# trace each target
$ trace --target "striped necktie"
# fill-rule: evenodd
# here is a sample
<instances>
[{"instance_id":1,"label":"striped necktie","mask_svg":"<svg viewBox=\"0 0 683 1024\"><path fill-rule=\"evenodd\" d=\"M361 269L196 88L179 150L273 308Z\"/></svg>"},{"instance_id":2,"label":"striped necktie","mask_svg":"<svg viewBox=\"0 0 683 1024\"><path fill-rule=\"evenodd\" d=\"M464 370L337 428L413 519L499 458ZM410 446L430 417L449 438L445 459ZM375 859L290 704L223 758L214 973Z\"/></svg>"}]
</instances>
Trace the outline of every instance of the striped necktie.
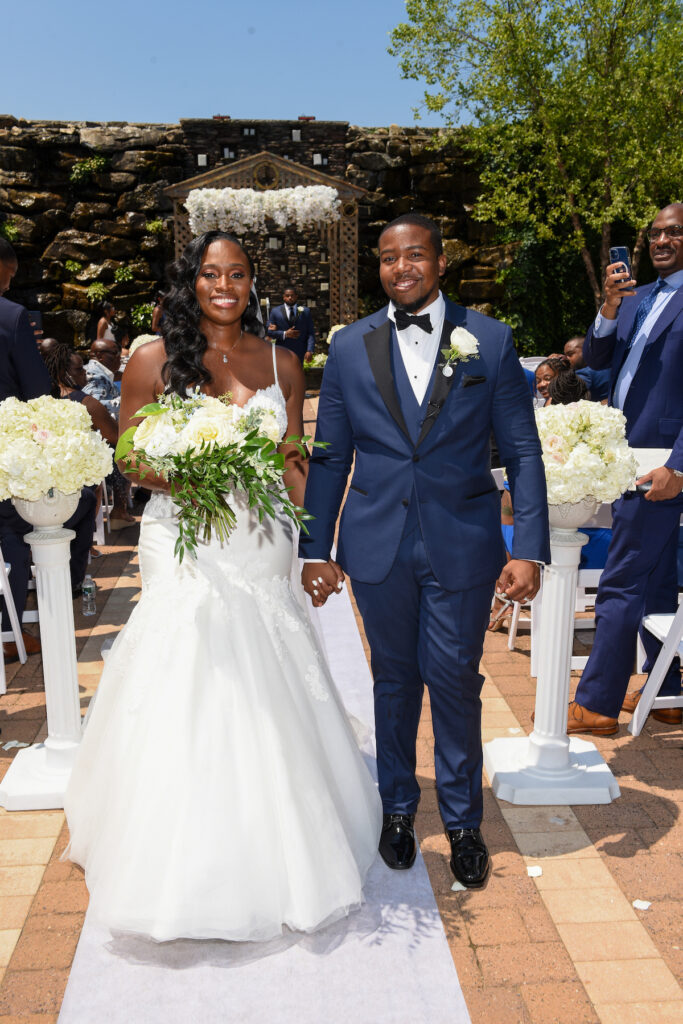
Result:
<instances>
[{"instance_id":1,"label":"striped necktie","mask_svg":"<svg viewBox=\"0 0 683 1024\"><path fill-rule=\"evenodd\" d=\"M660 278L651 292L646 295L640 302L637 308L633 326L628 341L627 350L629 350L640 331L644 323L651 311L658 296L666 284L665 280Z\"/></svg>"}]
</instances>

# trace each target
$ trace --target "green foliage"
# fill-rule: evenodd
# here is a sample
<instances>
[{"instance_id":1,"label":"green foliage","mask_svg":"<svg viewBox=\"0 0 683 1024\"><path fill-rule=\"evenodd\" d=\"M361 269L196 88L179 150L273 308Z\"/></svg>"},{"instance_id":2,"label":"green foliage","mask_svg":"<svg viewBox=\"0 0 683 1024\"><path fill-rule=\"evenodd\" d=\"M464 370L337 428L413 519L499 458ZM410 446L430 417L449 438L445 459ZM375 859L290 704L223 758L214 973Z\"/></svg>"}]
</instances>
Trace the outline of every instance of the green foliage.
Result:
<instances>
[{"instance_id":1,"label":"green foliage","mask_svg":"<svg viewBox=\"0 0 683 1024\"><path fill-rule=\"evenodd\" d=\"M164 222L160 219L154 219L147 222L146 229L149 234L158 235L162 234L164 230Z\"/></svg>"},{"instance_id":2,"label":"green foliage","mask_svg":"<svg viewBox=\"0 0 683 1024\"><path fill-rule=\"evenodd\" d=\"M68 273L72 279L82 271L83 265L79 262L75 260L67 259L65 262L65 268Z\"/></svg>"},{"instance_id":3,"label":"green foliage","mask_svg":"<svg viewBox=\"0 0 683 1024\"><path fill-rule=\"evenodd\" d=\"M87 296L91 303L95 305L103 301L107 296L109 289L101 282L94 282L87 288Z\"/></svg>"},{"instance_id":4,"label":"green foliage","mask_svg":"<svg viewBox=\"0 0 683 1024\"><path fill-rule=\"evenodd\" d=\"M91 180L93 176L104 171L107 167L109 162L107 158L101 155L98 155L78 161L73 165L69 176L72 184L81 185Z\"/></svg>"},{"instance_id":5,"label":"green foliage","mask_svg":"<svg viewBox=\"0 0 683 1024\"><path fill-rule=\"evenodd\" d=\"M509 324L513 330L516 349L520 356L545 355L563 350L564 345L571 336L584 335L595 314L591 293L585 281L580 255L576 251L551 240L539 241L529 228L522 232L512 265L500 273L499 278L505 285L505 295L496 312L497 318ZM511 236L507 234L502 240L510 242Z\"/></svg>"},{"instance_id":6,"label":"green foliage","mask_svg":"<svg viewBox=\"0 0 683 1024\"><path fill-rule=\"evenodd\" d=\"M134 327L139 333L147 330L151 330L152 321L152 317L154 309L154 303L149 302L137 305L130 310L130 318Z\"/></svg>"},{"instance_id":7,"label":"green foliage","mask_svg":"<svg viewBox=\"0 0 683 1024\"><path fill-rule=\"evenodd\" d=\"M398 57L403 77L424 80L426 109L443 114L446 126L444 140L456 134L481 169L482 192L475 212L479 218L506 227L530 229L540 243L554 238L580 254L596 301L600 290L598 266L606 267L613 226L618 221L628 233L615 240L621 244L644 241L642 233L659 207L678 198L683 172L683 90L683 25L677 0L486 0L406 0L408 21L393 31L391 52ZM466 113L480 126L476 131L457 129Z\"/></svg>"},{"instance_id":8,"label":"green foliage","mask_svg":"<svg viewBox=\"0 0 683 1024\"><path fill-rule=\"evenodd\" d=\"M117 267L114 272L114 279L116 283L121 283L134 280L134 271L130 266L122 265L124 266Z\"/></svg>"},{"instance_id":9,"label":"green foliage","mask_svg":"<svg viewBox=\"0 0 683 1024\"><path fill-rule=\"evenodd\" d=\"M11 243L17 240L19 236L19 230L16 224L10 220L5 220L0 222L0 237Z\"/></svg>"}]
</instances>

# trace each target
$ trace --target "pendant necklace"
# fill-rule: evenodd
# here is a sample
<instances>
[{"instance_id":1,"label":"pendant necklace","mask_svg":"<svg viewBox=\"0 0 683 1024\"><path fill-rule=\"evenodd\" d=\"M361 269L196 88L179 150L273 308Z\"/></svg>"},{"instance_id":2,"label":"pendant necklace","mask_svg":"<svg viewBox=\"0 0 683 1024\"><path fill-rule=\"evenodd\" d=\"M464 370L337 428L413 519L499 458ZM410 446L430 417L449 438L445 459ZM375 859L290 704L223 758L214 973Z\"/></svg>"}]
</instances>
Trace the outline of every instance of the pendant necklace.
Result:
<instances>
[{"instance_id":1,"label":"pendant necklace","mask_svg":"<svg viewBox=\"0 0 683 1024\"><path fill-rule=\"evenodd\" d=\"M228 354L223 352L216 346L209 345L208 347L212 349L217 351L222 357L222 363L227 364L229 360ZM237 340L229 350L231 354L240 342L243 336L243 330L241 330L239 338Z\"/></svg>"}]
</instances>

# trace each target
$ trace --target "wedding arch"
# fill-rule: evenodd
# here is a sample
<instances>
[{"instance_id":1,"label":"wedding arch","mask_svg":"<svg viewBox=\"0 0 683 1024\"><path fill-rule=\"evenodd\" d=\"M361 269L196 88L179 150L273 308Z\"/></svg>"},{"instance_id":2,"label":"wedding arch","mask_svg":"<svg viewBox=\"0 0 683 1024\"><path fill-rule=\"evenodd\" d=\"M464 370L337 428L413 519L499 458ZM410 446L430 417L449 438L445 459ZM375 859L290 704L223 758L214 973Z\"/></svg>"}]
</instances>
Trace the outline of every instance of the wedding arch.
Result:
<instances>
[{"instance_id":1,"label":"wedding arch","mask_svg":"<svg viewBox=\"0 0 683 1024\"><path fill-rule=\"evenodd\" d=\"M221 165L164 189L164 194L173 200L174 208L175 250L178 256L193 237L188 210L185 205L191 192L204 191L190 201L195 227L199 227L215 218L234 216L234 195L219 196L220 189L244 191L245 225L259 225L261 216L275 217L281 228L288 222L294 227L315 221L326 234L329 257L329 312L331 324L352 322L358 315L358 205L366 190L343 180L264 151L235 162ZM282 196L277 198L264 195L282 190Z\"/></svg>"}]
</instances>

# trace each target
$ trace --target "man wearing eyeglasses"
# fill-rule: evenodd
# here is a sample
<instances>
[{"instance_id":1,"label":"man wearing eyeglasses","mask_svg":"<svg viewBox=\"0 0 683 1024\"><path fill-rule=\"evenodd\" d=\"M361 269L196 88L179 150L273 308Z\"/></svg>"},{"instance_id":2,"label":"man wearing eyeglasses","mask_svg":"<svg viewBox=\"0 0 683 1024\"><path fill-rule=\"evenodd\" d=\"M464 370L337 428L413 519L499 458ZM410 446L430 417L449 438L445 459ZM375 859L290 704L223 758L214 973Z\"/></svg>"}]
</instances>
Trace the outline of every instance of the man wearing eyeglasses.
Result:
<instances>
[{"instance_id":1,"label":"man wearing eyeglasses","mask_svg":"<svg viewBox=\"0 0 683 1024\"><path fill-rule=\"evenodd\" d=\"M613 536L596 597L596 639L569 711L568 733L616 734L620 709L633 714L641 693L627 693L641 618L646 614L675 612L677 605L677 546L683 498L683 203L674 203L660 211L648 232L650 257L659 279L639 289L620 263L608 266L604 289L604 301L584 344L584 361L593 369L611 368L609 404L622 409L626 418L626 432L630 447L672 449L667 462L641 477L636 484L651 486L647 492L628 492L613 505ZM660 690L660 696L679 696L682 688L679 660L675 658ZM680 707L654 710L651 716L667 724L680 725L683 717ZM645 670L651 669L660 647L647 631L640 631L647 655Z\"/></svg>"}]
</instances>

